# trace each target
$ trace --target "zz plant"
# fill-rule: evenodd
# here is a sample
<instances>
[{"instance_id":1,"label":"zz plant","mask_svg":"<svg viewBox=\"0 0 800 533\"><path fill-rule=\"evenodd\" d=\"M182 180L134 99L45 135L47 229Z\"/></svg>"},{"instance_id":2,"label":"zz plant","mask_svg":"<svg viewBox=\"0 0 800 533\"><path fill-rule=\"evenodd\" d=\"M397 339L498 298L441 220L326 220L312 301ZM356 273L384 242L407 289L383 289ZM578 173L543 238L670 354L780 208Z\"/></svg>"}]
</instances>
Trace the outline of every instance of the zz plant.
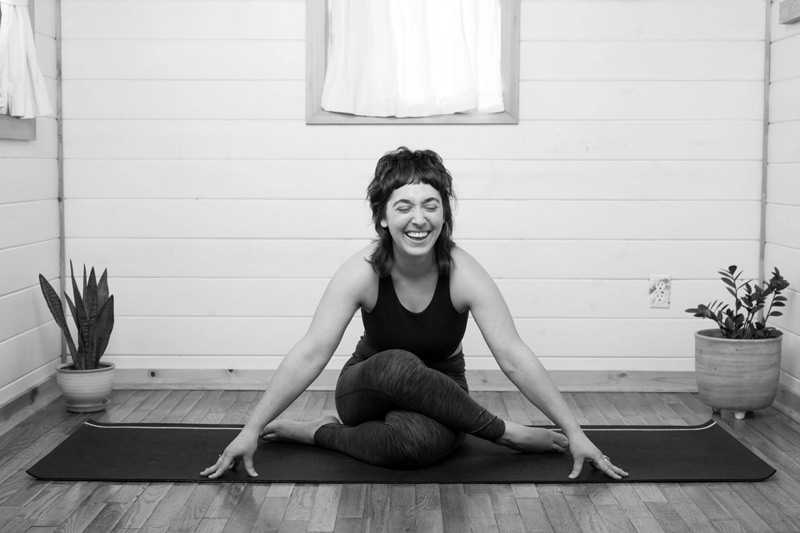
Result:
<instances>
[{"instance_id":1,"label":"zz plant","mask_svg":"<svg viewBox=\"0 0 800 533\"><path fill-rule=\"evenodd\" d=\"M97 282L94 267L87 278L85 265L83 275L83 292L80 291L74 275L71 261L70 263L74 302L65 291L65 296L77 329L78 345L76 349L64 312L60 298L49 282L40 274L39 279L42 292L53 317L63 333L76 370L89 370L98 368L100 360L108 344L114 324L114 298L109 292L107 281L107 269Z\"/></svg>"},{"instance_id":2,"label":"zz plant","mask_svg":"<svg viewBox=\"0 0 800 533\"><path fill-rule=\"evenodd\" d=\"M708 318L716 322L723 337L730 339L764 339L780 335L776 328L767 326L766 322L771 317L783 316L781 312L773 309L783 307L788 299L780 294L790 285L775 267L770 280L763 282L763 287L751 280L739 281L742 272L738 270L736 265L732 265L725 269L718 271L727 290L734 297L734 304L732 308L726 304L716 300L708 305L700 305L696 308L685 309L687 313L692 313L695 317Z\"/></svg>"}]
</instances>

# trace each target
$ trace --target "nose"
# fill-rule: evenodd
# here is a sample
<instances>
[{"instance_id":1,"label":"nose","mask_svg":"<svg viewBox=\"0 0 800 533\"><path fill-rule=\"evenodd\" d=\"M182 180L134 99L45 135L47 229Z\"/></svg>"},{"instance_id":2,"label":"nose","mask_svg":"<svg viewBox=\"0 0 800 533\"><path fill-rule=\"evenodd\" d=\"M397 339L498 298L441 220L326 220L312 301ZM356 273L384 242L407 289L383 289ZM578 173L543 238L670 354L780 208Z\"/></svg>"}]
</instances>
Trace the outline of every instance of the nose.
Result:
<instances>
[{"instance_id":1,"label":"nose","mask_svg":"<svg viewBox=\"0 0 800 533\"><path fill-rule=\"evenodd\" d=\"M423 211L421 208L416 208L413 212L412 224L413 223L417 225L424 225L425 223L425 219Z\"/></svg>"}]
</instances>

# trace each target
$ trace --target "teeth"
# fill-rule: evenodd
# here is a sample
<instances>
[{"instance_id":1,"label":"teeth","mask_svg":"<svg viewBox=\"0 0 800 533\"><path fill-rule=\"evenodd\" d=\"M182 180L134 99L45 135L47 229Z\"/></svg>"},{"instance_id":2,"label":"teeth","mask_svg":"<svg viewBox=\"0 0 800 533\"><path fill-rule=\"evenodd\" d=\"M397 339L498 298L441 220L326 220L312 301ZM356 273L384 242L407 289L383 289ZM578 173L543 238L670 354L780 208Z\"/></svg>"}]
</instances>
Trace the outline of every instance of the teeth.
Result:
<instances>
[{"instance_id":1,"label":"teeth","mask_svg":"<svg viewBox=\"0 0 800 533\"><path fill-rule=\"evenodd\" d=\"M409 232L406 234L413 238L423 238L427 236L429 232Z\"/></svg>"}]
</instances>

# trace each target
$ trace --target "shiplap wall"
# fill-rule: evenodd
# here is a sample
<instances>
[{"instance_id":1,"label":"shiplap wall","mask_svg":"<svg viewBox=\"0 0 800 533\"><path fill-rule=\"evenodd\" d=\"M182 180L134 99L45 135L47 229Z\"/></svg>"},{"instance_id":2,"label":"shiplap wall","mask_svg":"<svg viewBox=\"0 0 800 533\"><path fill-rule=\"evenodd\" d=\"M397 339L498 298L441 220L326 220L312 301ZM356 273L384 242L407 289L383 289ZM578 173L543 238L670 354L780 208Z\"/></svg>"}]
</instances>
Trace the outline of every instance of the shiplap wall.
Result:
<instances>
[{"instance_id":1,"label":"shiplap wall","mask_svg":"<svg viewBox=\"0 0 800 533\"><path fill-rule=\"evenodd\" d=\"M456 240L482 262L505 294L523 336L551 370L693 370L693 331L704 325L682 309L725 295L715 271L733 262L758 275L766 0L521 0L521 122L517 126L307 126L304 122L305 5L302 0L229 1L225 0L71 0L62 3L64 134L67 258L108 268L118 316L107 358L123 368L273 368L306 328L327 281L341 262L373 237L363 193L377 158L400 145L438 150L453 174L460 199L456 222ZM647 294L650 273L671 274L674 283L671 309L649 309ZM497 368L473 323L465 341L469 369ZM340 366L362 331L356 316L330 367Z\"/></svg>"},{"instance_id":2,"label":"shiplap wall","mask_svg":"<svg viewBox=\"0 0 800 533\"><path fill-rule=\"evenodd\" d=\"M765 267L771 272L776 266L792 284L787 296L790 300L784 316L774 321L784 332L781 383L796 394L800 394L800 23L785 26L778 22L779 2L774 2L772 8L771 35L769 146L768 154Z\"/></svg>"},{"instance_id":3,"label":"shiplap wall","mask_svg":"<svg viewBox=\"0 0 800 533\"><path fill-rule=\"evenodd\" d=\"M59 285L59 250L57 138L57 124L54 116L37 118L37 141L0 140L0 406L50 377L53 373L61 351L58 328L52 320L39 290L38 274L43 273L57 289ZM55 0L36 0L34 25L37 56L46 82L50 99L54 109L56 105L56 34L57 12Z\"/></svg>"}]
</instances>

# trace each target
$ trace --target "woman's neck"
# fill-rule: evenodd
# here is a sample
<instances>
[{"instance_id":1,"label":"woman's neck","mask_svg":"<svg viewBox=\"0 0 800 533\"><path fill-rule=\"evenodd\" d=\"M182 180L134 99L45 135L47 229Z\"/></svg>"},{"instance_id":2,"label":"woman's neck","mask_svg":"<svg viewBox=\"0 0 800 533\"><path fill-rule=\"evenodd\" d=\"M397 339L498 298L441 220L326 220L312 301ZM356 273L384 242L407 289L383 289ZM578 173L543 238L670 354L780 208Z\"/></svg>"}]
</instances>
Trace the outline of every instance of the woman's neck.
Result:
<instances>
[{"instance_id":1,"label":"woman's neck","mask_svg":"<svg viewBox=\"0 0 800 533\"><path fill-rule=\"evenodd\" d=\"M436 264L433 254L419 257L405 256L395 254L393 261L392 271L402 277L410 279L415 279L424 277L438 270Z\"/></svg>"}]
</instances>

